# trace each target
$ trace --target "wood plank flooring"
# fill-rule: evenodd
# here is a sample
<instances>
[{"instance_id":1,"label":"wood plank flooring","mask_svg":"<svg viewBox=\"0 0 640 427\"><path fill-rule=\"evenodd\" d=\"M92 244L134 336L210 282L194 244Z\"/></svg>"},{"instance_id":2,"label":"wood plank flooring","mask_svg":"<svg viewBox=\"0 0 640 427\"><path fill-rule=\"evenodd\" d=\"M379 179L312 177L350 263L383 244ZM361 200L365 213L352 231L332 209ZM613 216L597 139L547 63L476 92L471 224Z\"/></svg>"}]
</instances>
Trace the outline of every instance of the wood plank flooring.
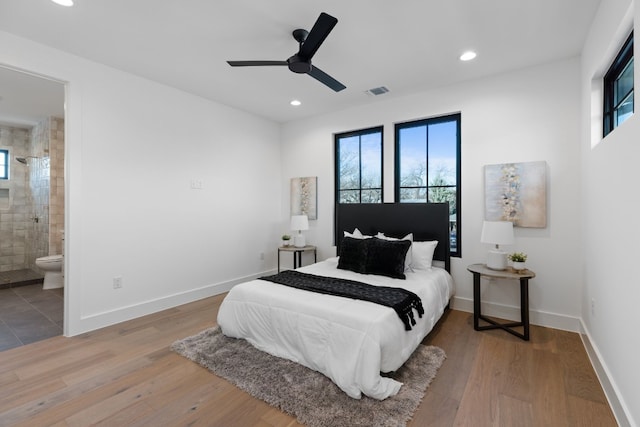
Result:
<instances>
[{"instance_id":1,"label":"wood plank flooring","mask_svg":"<svg viewBox=\"0 0 640 427\"><path fill-rule=\"evenodd\" d=\"M252 397L192 362L170 351L168 346L174 341L215 325L218 308L224 296L220 295L72 338L57 337L0 353L0 426L226 426L299 426L295 419ZM577 334L532 326L530 342L524 342L500 330L477 332L472 329L472 314L450 310L424 342L444 348L448 357L408 426L616 426L615 420Z\"/></svg>"}]
</instances>

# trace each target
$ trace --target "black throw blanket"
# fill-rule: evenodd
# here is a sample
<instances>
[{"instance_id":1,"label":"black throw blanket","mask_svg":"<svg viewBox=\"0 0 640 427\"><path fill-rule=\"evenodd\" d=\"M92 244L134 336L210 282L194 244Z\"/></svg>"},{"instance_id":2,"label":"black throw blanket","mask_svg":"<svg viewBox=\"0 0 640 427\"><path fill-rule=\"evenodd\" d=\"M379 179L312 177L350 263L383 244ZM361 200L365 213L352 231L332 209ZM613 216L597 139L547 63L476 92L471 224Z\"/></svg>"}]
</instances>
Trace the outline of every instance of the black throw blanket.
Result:
<instances>
[{"instance_id":1,"label":"black throw blanket","mask_svg":"<svg viewBox=\"0 0 640 427\"><path fill-rule=\"evenodd\" d=\"M314 275L291 270L287 270L275 275L263 277L260 279L304 290L320 293L368 301L393 308L401 319L407 331L411 330L411 326L416 324L412 310L415 308L420 318L425 313L420 298L415 294L402 288L375 286L351 280Z\"/></svg>"}]
</instances>

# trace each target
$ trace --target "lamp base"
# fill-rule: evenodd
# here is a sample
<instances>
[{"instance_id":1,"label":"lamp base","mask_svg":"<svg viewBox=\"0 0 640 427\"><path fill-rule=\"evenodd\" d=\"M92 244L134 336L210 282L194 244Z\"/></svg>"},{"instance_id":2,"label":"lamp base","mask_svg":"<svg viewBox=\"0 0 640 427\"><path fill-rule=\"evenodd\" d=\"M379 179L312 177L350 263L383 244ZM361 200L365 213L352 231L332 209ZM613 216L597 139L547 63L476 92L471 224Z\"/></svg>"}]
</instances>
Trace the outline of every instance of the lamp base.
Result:
<instances>
[{"instance_id":1,"label":"lamp base","mask_svg":"<svg viewBox=\"0 0 640 427\"><path fill-rule=\"evenodd\" d=\"M488 252L487 263L487 268L494 270L505 270L507 267L507 253L503 251L497 250L491 250Z\"/></svg>"},{"instance_id":2,"label":"lamp base","mask_svg":"<svg viewBox=\"0 0 640 427\"><path fill-rule=\"evenodd\" d=\"M294 238L294 246L297 247L302 247L306 246L306 241L305 236L301 234L297 234Z\"/></svg>"}]
</instances>

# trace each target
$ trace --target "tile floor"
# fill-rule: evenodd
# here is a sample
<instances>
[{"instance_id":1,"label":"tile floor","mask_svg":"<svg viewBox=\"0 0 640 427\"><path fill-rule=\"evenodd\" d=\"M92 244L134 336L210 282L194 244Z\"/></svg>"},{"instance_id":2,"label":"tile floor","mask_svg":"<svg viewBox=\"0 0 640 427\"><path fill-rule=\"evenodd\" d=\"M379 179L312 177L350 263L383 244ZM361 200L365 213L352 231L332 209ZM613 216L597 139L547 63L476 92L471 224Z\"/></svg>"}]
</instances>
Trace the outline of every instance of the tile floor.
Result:
<instances>
[{"instance_id":1,"label":"tile floor","mask_svg":"<svg viewBox=\"0 0 640 427\"><path fill-rule=\"evenodd\" d=\"M6 350L62 334L63 329L64 289L43 290L41 281L40 283L12 287L0 288L0 351Z\"/></svg>"},{"instance_id":2,"label":"tile floor","mask_svg":"<svg viewBox=\"0 0 640 427\"><path fill-rule=\"evenodd\" d=\"M0 289L4 289L13 287L39 283L43 283L43 275L30 269L21 269L19 270L14 270L10 271L0 272Z\"/></svg>"}]
</instances>

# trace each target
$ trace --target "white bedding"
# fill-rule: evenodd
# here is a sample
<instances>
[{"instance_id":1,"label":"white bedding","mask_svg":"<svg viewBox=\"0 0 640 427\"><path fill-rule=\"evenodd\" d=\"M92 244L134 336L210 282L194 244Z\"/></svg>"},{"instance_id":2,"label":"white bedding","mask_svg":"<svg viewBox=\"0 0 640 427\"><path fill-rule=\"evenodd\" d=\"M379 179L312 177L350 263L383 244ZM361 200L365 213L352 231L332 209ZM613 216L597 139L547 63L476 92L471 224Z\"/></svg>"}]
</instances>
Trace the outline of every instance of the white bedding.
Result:
<instances>
[{"instance_id":1,"label":"white bedding","mask_svg":"<svg viewBox=\"0 0 640 427\"><path fill-rule=\"evenodd\" d=\"M425 313L420 319L414 311L416 322L411 331L407 331L394 309L373 303L306 291L261 280L256 280L236 285L225 298L218 313L218 323L225 335L236 338L244 338L257 348L273 355L294 361L324 374L352 398L360 399L362 393L370 397L382 400L397 393L402 384L392 379L380 376L380 372L390 372L398 369L409 357L441 316L453 292L453 278L443 269L434 267L429 270L406 273L406 281L381 276L365 275L337 268L338 257L301 268L302 272L361 281L375 285L402 287L415 293L421 298Z\"/></svg>"}]
</instances>

